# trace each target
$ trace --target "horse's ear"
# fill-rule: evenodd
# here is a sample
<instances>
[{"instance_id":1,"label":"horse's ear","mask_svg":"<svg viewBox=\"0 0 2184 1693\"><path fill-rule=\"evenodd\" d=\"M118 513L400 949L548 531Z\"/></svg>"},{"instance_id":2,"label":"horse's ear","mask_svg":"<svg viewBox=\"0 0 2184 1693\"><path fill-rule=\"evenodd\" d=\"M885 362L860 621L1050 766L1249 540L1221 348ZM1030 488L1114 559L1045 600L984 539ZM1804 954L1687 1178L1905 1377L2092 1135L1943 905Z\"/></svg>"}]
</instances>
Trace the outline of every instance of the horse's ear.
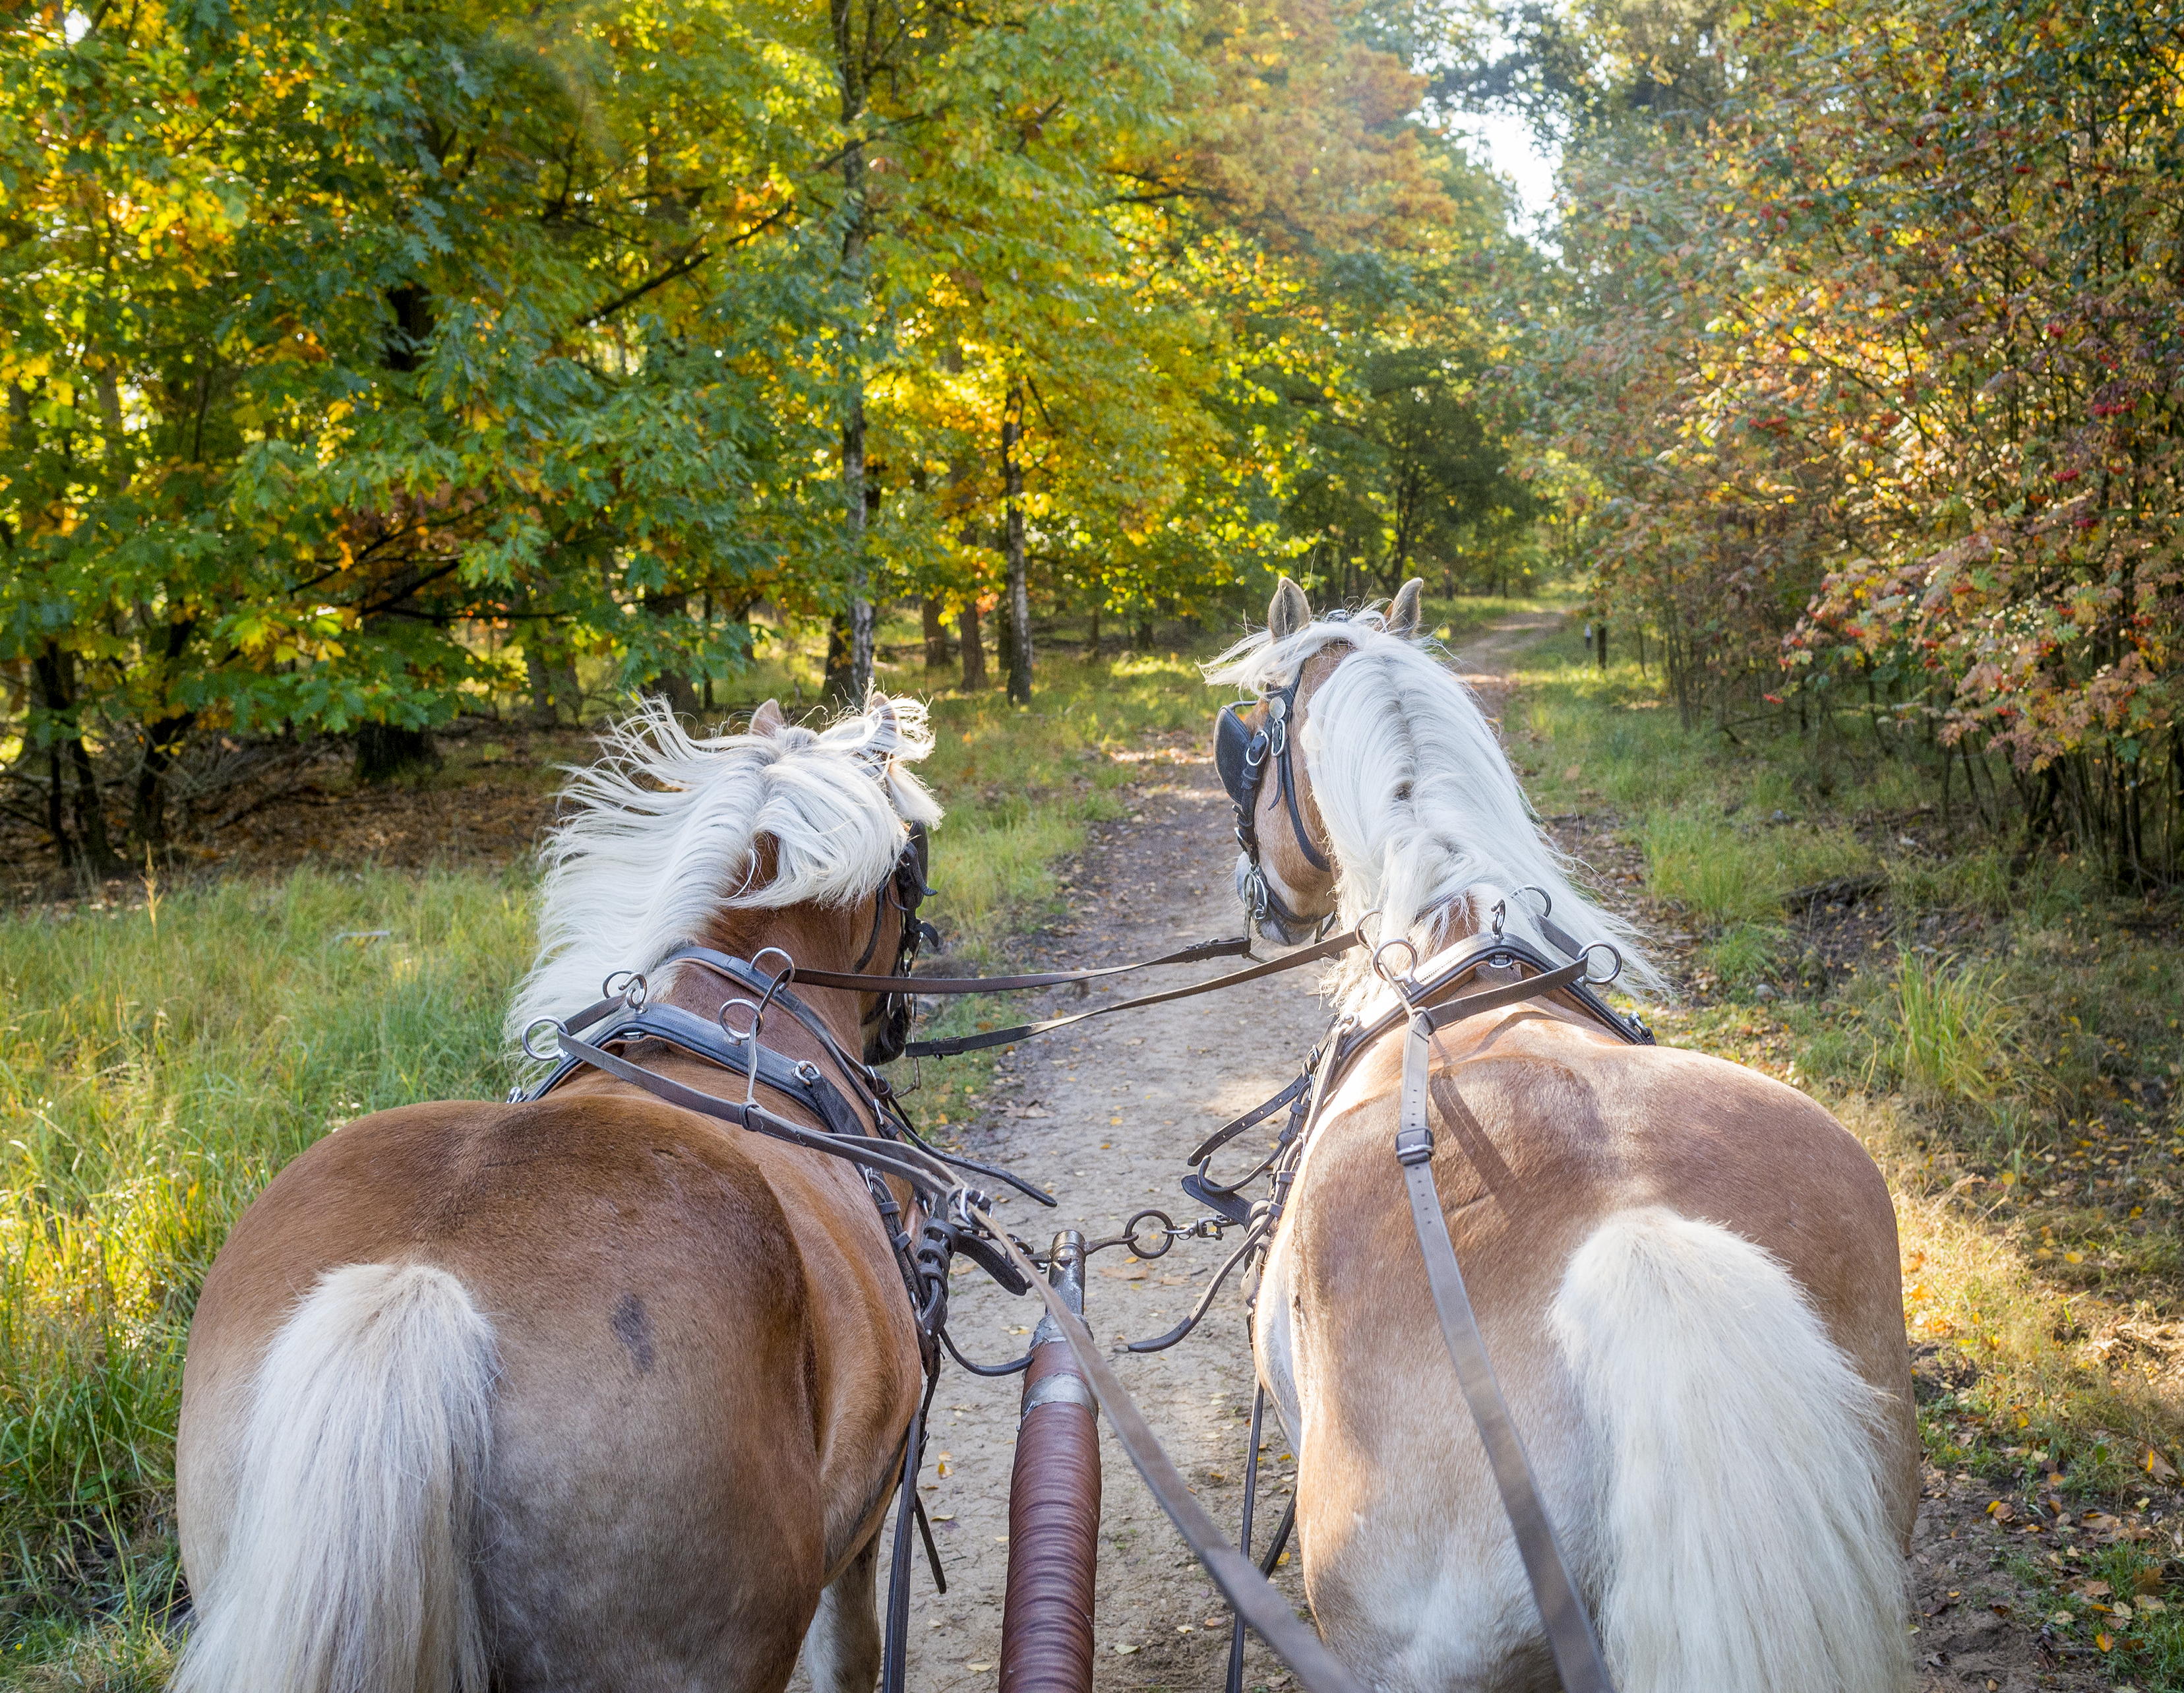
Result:
<instances>
[{"instance_id":1,"label":"horse's ear","mask_svg":"<svg viewBox=\"0 0 2184 1693\"><path fill-rule=\"evenodd\" d=\"M1306 626L1312 620L1312 610L1301 588L1284 574L1281 576L1268 606L1268 626L1271 639L1279 642Z\"/></svg>"},{"instance_id":2,"label":"horse's ear","mask_svg":"<svg viewBox=\"0 0 2184 1693\"><path fill-rule=\"evenodd\" d=\"M774 736L788 727L787 719L777 700L769 698L753 714L747 732L753 735Z\"/></svg>"},{"instance_id":3,"label":"horse's ear","mask_svg":"<svg viewBox=\"0 0 2184 1693\"><path fill-rule=\"evenodd\" d=\"M1412 577L1401 587L1390 607L1384 626L1388 633L1407 639L1417 636L1421 616L1424 578Z\"/></svg>"}]
</instances>

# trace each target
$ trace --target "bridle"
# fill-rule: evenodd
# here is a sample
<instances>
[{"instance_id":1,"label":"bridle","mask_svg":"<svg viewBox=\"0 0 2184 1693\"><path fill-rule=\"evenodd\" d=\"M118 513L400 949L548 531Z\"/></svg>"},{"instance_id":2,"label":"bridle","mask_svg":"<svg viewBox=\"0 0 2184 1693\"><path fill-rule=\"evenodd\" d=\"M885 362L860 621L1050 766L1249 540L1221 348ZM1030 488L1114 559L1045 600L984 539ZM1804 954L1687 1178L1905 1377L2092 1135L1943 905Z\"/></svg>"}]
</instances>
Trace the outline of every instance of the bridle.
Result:
<instances>
[{"instance_id":1,"label":"bridle","mask_svg":"<svg viewBox=\"0 0 2184 1693\"><path fill-rule=\"evenodd\" d=\"M1254 922L1272 917L1290 932L1323 933L1333 916L1315 921L1290 911L1267 877L1261 860L1256 816L1270 758L1274 766L1277 791L1284 801L1295 840L1309 863L1321 872L1332 872L1333 865L1315 844L1302 816L1292 760L1290 727L1303 674L1301 670L1283 687L1265 691L1262 697L1268 713L1265 727L1253 732L1234 704L1223 707L1216 720L1215 763L1224 788L1237 809L1236 838L1246 861L1242 894Z\"/></svg>"},{"instance_id":2,"label":"bridle","mask_svg":"<svg viewBox=\"0 0 2184 1693\"><path fill-rule=\"evenodd\" d=\"M895 955L887 975L908 982L922 945L939 946L939 932L916 915L923 900L936 891L926 883L930 855L928 833L924 824L913 821L893 872L875 893L872 924L866 946L853 967L853 974L865 972L880 945L882 923L890 905L901 918ZM903 1055L916 1011L911 993L906 989L884 994L879 1011L882 1024L879 1033L867 1040L866 1059L871 1064L888 1063Z\"/></svg>"}]
</instances>

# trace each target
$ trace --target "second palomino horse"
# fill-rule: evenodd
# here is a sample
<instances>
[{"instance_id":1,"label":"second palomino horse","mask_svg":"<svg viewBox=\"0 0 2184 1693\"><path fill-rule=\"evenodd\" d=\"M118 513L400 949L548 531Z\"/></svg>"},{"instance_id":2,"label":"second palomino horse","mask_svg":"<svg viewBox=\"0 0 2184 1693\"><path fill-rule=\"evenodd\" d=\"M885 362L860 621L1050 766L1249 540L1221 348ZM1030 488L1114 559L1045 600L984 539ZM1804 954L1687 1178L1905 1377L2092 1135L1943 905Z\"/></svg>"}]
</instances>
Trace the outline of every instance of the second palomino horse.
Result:
<instances>
[{"instance_id":1,"label":"second palomino horse","mask_svg":"<svg viewBox=\"0 0 2184 1693\"><path fill-rule=\"evenodd\" d=\"M1430 1087L1434 1175L1483 1337L1567 1560L1622 1693L1896 1693L1906 1674L1903 1559L1919 1491L1894 1215L1883 1179L1859 1144L1809 1098L1748 1069L1693 1052L1624 1043L1550 997L1462 1020L1435 1039ZM1311 1131L1264 1267L1254 1315L1256 1364L1297 1451L1297 1535L1312 1611L1329 1643L1366 1684L1387 1693L1515 1693L1557 1685L1539 1611L1440 1329L1394 1147L1404 1036L1400 1024L1346 1068ZM1508 761L1470 693L1416 638L1420 583L1410 582L1389 611L1315 620L1301 592L1284 579L1263 634L1234 649L1211 676L1259 696L1244 721L1260 760L1241 795L1240 886L1263 930L1291 940L1329 918L1416 949L1418 981L1479 946L1495 915L1537 949L1535 888L1569 939L1615 944L1636 981L1657 980L1629 928L1584 899L1531 816ZM1337 978L1338 1011L1367 1022L1396 1003L1360 950Z\"/></svg>"}]
</instances>

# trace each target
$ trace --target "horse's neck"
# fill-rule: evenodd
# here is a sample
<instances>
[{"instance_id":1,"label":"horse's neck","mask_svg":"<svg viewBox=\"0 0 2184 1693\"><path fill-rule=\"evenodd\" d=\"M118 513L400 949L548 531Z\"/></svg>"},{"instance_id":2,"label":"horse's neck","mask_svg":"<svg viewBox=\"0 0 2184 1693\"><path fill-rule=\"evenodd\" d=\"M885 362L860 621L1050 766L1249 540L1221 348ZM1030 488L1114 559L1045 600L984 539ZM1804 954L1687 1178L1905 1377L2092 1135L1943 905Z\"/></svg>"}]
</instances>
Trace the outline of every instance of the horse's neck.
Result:
<instances>
[{"instance_id":1,"label":"horse's neck","mask_svg":"<svg viewBox=\"0 0 2184 1693\"><path fill-rule=\"evenodd\" d=\"M871 927L872 907L867 901L845 909L809 904L775 910L742 909L719 912L692 943L743 960L756 961L757 968L769 977L781 967L778 955L758 956L770 948L786 953L799 968L838 972L855 972ZM753 997L748 991L703 967L683 964L655 994L656 1000L712 1019L729 1000ZM793 985L798 999L814 1010L844 1050L854 1055L861 1050L859 996L851 991ZM871 966L883 969L894 961L893 949L885 949L886 958L875 955ZM768 1045L781 1044L775 1037L785 1028L765 1035Z\"/></svg>"}]
</instances>

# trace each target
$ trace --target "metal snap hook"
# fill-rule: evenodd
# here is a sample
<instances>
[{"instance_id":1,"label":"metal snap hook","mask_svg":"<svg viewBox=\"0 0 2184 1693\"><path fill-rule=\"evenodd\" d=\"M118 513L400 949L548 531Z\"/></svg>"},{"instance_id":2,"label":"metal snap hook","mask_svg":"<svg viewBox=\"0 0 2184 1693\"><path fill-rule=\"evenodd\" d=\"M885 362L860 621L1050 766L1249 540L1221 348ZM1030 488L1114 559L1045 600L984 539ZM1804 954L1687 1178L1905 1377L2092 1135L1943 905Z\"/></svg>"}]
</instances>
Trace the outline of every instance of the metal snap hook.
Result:
<instances>
[{"instance_id":1,"label":"metal snap hook","mask_svg":"<svg viewBox=\"0 0 2184 1693\"><path fill-rule=\"evenodd\" d=\"M532 1033L540 1027L551 1027L559 1038L567 1034L566 1027L559 1020L551 1016L540 1016L526 1026L520 1037L520 1044L526 1055L537 1061L552 1061L562 1055L559 1049L543 1052L537 1050L532 1044Z\"/></svg>"},{"instance_id":2,"label":"metal snap hook","mask_svg":"<svg viewBox=\"0 0 2184 1693\"><path fill-rule=\"evenodd\" d=\"M1371 964L1375 975L1407 1001L1409 995L1406 986L1412 982L1419 958L1418 948L1407 937L1397 936L1376 946L1372 955ZM1399 946L1407 953L1408 961L1404 969L1402 981L1398 981L1384 962L1384 955Z\"/></svg>"},{"instance_id":3,"label":"metal snap hook","mask_svg":"<svg viewBox=\"0 0 2184 1693\"><path fill-rule=\"evenodd\" d=\"M752 1035L755 1035L758 1026L762 1025L763 1016L777 994L794 979L795 966L793 956L776 945L760 949L749 961L755 973L760 970L760 961L770 954L779 956L783 961L783 967L770 977L764 994L757 1004Z\"/></svg>"},{"instance_id":4,"label":"metal snap hook","mask_svg":"<svg viewBox=\"0 0 2184 1693\"><path fill-rule=\"evenodd\" d=\"M1624 963L1623 956L1616 947L1607 942L1594 942L1584 949L1583 955L1586 961L1586 973L1584 979L1587 985L1600 987L1612 983L1618 977ZM1605 951L1612 961L1606 975L1595 977L1592 973L1591 955L1594 951Z\"/></svg>"}]
</instances>

